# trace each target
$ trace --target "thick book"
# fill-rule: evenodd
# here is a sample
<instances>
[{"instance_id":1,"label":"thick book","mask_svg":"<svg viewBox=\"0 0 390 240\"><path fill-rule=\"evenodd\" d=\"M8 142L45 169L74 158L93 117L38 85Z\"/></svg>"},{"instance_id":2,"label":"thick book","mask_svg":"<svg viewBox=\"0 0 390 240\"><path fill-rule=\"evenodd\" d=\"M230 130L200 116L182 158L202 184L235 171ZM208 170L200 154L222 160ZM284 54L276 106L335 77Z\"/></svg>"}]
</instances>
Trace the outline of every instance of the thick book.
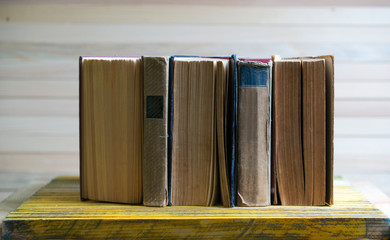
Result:
<instances>
[{"instance_id":1,"label":"thick book","mask_svg":"<svg viewBox=\"0 0 390 240\"><path fill-rule=\"evenodd\" d=\"M326 107L325 84L325 63L324 59L302 59L302 140L304 167L305 191L305 205L325 205L326 185Z\"/></svg>"},{"instance_id":2,"label":"thick book","mask_svg":"<svg viewBox=\"0 0 390 240\"><path fill-rule=\"evenodd\" d=\"M143 115L143 94L142 73L143 67L141 57L80 57L80 177L81 199L88 199L102 201L135 204L142 204L142 171Z\"/></svg>"},{"instance_id":3,"label":"thick book","mask_svg":"<svg viewBox=\"0 0 390 240\"><path fill-rule=\"evenodd\" d=\"M225 206L231 206L230 183L229 175L230 173L229 152L231 140L228 135L231 134L230 125L229 108L233 104L229 102L231 79L230 68L232 61L228 58L179 57L175 56L170 59L170 90L169 151L168 155L169 175L169 195L170 205L185 205L208 206L214 205L220 202Z\"/></svg>"},{"instance_id":4,"label":"thick book","mask_svg":"<svg viewBox=\"0 0 390 240\"><path fill-rule=\"evenodd\" d=\"M272 63L271 59L239 59L238 62L238 116L237 147L238 151L237 162L237 206L253 207L270 205L271 192L270 191L270 168L271 164L270 157L271 134L270 127L271 121L270 116L271 92L272 80L271 82L272 70Z\"/></svg>"},{"instance_id":5,"label":"thick book","mask_svg":"<svg viewBox=\"0 0 390 240\"><path fill-rule=\"evenodd\" d=\"M167 151L168 137L167 133L168 119L168 90L169 62L168 57L143 56L144 89L144 121L143 144L143 204L147 206L166 206L168 201L168 186Z\"/></svg>"},{"instance_id":6,"label":"thick book","mask_svg":"<svg viewBox=\"0 0 390 240\"><path fill-rule=\"evenodd\" d=\"M333 133L334 111L334 61L333 56L282 59L274 55L273 115L272 136L272 169L273 204L292 205L333 205Z\"/></svg>"}]
</instances>

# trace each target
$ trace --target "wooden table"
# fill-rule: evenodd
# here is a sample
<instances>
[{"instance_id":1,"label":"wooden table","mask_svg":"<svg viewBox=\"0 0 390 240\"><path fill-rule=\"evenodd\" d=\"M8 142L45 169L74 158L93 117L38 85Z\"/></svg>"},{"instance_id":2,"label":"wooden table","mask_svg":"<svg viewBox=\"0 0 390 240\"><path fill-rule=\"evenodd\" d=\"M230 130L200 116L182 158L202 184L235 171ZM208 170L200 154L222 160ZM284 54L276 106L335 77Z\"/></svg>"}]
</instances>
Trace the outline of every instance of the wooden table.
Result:
<instances>
[{"instance_id":1,"label":"wooden table","mask_svg":"<svg viewBox=\"0 0 390 240\"><path fill-rule=\"evenodd\" d=\"M26 239L81 238L92 239L105 238L112 239L135 238L162 238L166 239L189 238L224 238L301 239L309 238L320 239L349 239L353 238L376 239L385 239L390 237L390 219L373 205L347 182L340 178L335 178L335 205L328 207L307 207L273 206L258 208L188 207L171 207L161 208L137 206L90 201L80 202L79 197L79 177L58 177L34 194L16 209L10 212L3 222L3 239Z\"/></svg>"}]
</instances>

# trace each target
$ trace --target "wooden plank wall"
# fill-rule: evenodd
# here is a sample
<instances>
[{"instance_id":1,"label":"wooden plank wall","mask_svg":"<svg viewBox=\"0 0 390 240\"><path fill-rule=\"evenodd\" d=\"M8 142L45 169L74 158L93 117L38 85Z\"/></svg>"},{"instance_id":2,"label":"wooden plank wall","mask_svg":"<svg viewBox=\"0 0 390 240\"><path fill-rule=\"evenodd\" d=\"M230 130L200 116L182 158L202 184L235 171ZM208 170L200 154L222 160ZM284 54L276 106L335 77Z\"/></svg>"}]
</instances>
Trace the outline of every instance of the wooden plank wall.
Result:
<instances>
[{"instance_id":1,"label":"wooden plank wall","mask_svg":"<svg viewBox=\"0 0 390 240\"><path fill-rule=\"evenodd\" d=\"M268 1L245 0L241 1L203 0L161 0L132 1L116 0L110 1L64 0L48 1L6 0L0 2L0 190L4 196L29 180L50 178L60 173L78 173L78 55L162 55L183 54L206 55L223 55L235 53L241 56L268 57L275 53L285 57L330 54L335 54L335 172L353 180L369 180L390 195L390 82L390 2L382 0L345 0L317 1L299 0L294 2L285 0Z\"/></svg>"}]
</instances>

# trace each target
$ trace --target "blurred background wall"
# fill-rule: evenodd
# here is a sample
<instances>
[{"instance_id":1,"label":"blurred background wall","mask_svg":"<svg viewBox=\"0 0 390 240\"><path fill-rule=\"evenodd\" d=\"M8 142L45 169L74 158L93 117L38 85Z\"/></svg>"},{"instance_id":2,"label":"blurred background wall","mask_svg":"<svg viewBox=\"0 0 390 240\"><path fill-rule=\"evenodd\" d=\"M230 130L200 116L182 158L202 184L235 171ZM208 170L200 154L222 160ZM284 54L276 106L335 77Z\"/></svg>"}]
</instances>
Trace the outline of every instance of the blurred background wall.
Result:
<instances>
[{"instance_id":1,"label":"blurred background wall","mask_svg":"<svg viewBox=\"0 0 390 240\"><path fill-rule=\"evenodd\" d=\"M40 0L35 1L19 0L2 0L0 4L0 201L21 186L31 180L45 180L61 174L78 174L78 56L83 55L166 55L179 54L202 55L229 55L236 52L239 56L258 57L270 57L273 53L285 57L330 54L335 54L335 173L344 177L356 184L362 181L370 181L390 196L390 1L378 0L320 0L316 1L300 0L294 2L285 0L268 1L176 0L114 1Z\"/></svg>"}]
</instances>

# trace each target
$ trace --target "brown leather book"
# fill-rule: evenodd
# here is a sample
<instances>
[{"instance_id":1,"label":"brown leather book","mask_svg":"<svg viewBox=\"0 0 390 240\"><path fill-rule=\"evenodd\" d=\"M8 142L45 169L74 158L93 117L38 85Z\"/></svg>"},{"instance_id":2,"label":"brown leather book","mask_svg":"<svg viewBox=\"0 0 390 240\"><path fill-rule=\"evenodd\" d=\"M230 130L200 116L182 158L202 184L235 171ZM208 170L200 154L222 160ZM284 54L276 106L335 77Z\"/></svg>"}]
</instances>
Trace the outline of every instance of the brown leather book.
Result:
<instances>
[{"instance_id":1,"label":"brown leather book","mask_svg":"<svg viewBox=\"0 0 390 240\"><path fill-rule=\"evenodd\" d=\"M143 204L147 206L167 206L168 188L167 182L168 180L167 157L167 147L168 139L167 135L168 117L168 108L167 110L168 94L169 62L167 57L159 57L143 56L144 78L144 131L143 135L144 139L143 144L144 149L143 154Z\"/></svg>"}]
</instances>

